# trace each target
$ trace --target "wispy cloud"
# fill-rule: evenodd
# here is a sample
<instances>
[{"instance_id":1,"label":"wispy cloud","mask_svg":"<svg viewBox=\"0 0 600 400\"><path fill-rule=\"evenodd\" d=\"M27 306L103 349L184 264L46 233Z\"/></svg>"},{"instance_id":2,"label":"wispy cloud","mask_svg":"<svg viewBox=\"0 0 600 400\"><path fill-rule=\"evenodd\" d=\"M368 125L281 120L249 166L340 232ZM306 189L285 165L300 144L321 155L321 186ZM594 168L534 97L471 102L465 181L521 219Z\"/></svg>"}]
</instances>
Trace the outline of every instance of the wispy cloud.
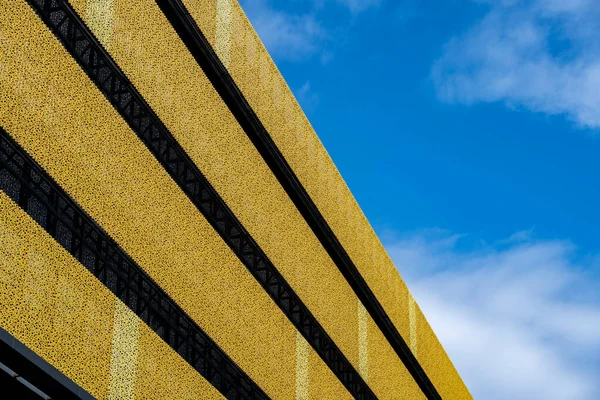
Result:
<instances>
[{"instance_id":1,"label":"wispy cloud","mask_svg":"<svg viewBox=\"0 0 600 400\"><path fill-rule=\"evenodd\" d=\"M310 81L306 81L300 88L294 91L295 96L305 112L311 112L315 110L319 102L319 95L312 90L311 87Z\"/></svg>"},{"instance_id":2,"label":"wispy cloud","mask_svg":"<svg viewBox=\"0 0 600 400\"><path fill-rule=\"evenodd\" d=\"M489 11L463 35L449 40L442 56L433 66L432 75L439 97L447 102L470 104L481 102L503 102L510 107L527 109L552 115L564 115L581 127L600 128L600 8L597 0L474 0L480 3L487 3Z\"/></svg>"},{"instance_id":3,"label":"wispy cloud","mask_svg":"<svg viewBox=\"0 0 600 400\"><path fill-rule=\"evenodd\" d=\"M309 11L299 14L294 14L273 8L267 0L242 0L241 4L268 51L276 58L296 61L310 57L322 51L323 42L327 39L328 35L326 31L318 20L313 12Z\"/></svg>"},{"instance_id":4,"label":"wispy cloud","mask_svg":"<svg viewBox=\"0 0 600 400\"><path fill-rule=\"evenodd\" d=\"M293 2L293 8L288 2L287 7L282 3L269 0L239 0L242 6L269 52L277 59L292 61L303 61L317 55L323 65L328 64L334 57L331 47L344 38L346 30L357 15L371 8L377 7L383 0L301 0ZM331 21L326 25L319 17L330 17L329 10L341 7L348 10L353 18Z\"/></svg>"},{"instance_id":5,"label":"wispy cloud","mask_svg":"<svg viewBox=\"0 0 600 400\"><path fill-rule=\"evenodd\" d=\"M597 379L600 373L600 281L590 273L597 257L580 257L577 248L566 240L534 240L531 231L517 233L500 246L479 245L475 250L465 250L456 244L468 238L441 230L428 230L401 237L388 235L386 247L438 336L475 398L495 400L513 399L582 400L600 398L600 384Z\"/></svg>"},{"instance_id":6,"label":"wispy cloud","mask_svg":"<svg viewBox=\"0 0 600 400\"><path fill-rule=\"evenodd\" d=\"M366 10L367 9L379 5L381 2L381 0L337 0L338 3L348 8L352 13L356 14Z\"/></svg>"}]
</instances>

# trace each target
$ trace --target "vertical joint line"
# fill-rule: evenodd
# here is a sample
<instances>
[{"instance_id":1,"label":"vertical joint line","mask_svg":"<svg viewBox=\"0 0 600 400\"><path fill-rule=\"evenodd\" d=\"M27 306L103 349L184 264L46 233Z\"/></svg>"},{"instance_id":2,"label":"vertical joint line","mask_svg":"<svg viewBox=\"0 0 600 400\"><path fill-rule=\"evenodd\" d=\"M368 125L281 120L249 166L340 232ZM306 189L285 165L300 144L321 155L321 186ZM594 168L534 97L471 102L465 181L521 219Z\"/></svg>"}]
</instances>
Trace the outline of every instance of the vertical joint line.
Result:
<instances>
[{"instance_id":1,"label":"vertical joint line","mask_svg":"<svg viewBox=\"0 0 600 400\"><path fill-rule=\"evenodd\" d=\"M308 343L300 332L301 331L296 331L296 400L308 400L308 387L309 383L308 376L308 362L309 350Z\"/></svg>"},{"instance_id":2,"label":"vertical joint line","mask_svg":"<svg viewBox=\"0 0 600 400\"><path fill-rule=\"evenodd\" d=\"M85 19L87 24L98 39L104 48L108 50L110 46L110 42L113 28L113 20L114 0L87 0L86 13Z\"/></svg>"},{"instance_id":3,"label":"vertical joint line","mask_svg":"<svg viewBox=\"0 0 600 400\"><path fill-rule=\"evenodd\" d=\"M367 321L368 323L367 310L359 299L358 302L358 353L359 357L358 368L359 373L368 384L368 338Z\"/></svg>"},{"instance_id":4,"label":"vertical joint line","mask_svg":"<svg viewBox=\"0 0 600 400\"><path fill-rule=\"evenodd\" d=\"M114 326L112 342L112 351L110 367L110 374L108 400L132 400L135 398L136 370L140 321L134 313L120 300L116 299L115 303Z\"/></svg>"},{"instance_id":5,"label":"vertical joint line","mask_svg":"<svg viewBox=\"0 0 600 400\"><path fill-rule=\"evenodd\" d=\"M408 297L409 318L410 338L410 348L414 356L417 357L417 329L416 308L416 304L413 296L409 292Z\"/></svg>"},{"instance_id":6,"label":"vertical joint line","mask_svg":"<svg viewBox=\"0 0 600 400\"><path fill-rule=\"evenodd\" d=\"M232 23L233 15L232 0L216 0L216 27L215 46L215 50L219 58L225 67L229 69L231 56L232 34Z\"/></svg>"}]
</instances>

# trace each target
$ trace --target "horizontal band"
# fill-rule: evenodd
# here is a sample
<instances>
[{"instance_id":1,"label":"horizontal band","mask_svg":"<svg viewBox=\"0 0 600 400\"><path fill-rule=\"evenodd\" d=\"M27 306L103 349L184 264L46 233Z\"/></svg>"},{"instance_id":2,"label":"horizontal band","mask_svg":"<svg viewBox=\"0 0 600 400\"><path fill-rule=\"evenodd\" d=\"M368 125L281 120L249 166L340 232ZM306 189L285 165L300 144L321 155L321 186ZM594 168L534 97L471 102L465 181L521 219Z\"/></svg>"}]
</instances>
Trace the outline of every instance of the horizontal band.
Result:
<instances>
[{"instance_id":1,"label":"horizontal band","mask_svg":"<svg viewBox=\"0 0 600 400\"><path fill-rule=\"evenodd\" d=\"M211 82L231 111L284 189L340 271L354 291L388 341L428 399L437 400L442 398L374 294L310 197L281 152L217 55L183 4L180 0L155 0L158 4Z\"/></svg>"},{"instance_id":2,"label":"horizontal band","mask_svg":"<svg viewBox=\"0 0 600 400\"><path fill-rule=\"evenodd\" d=\"M280 273L230 209L178 143L169 131L66 0L27 0L41 18L146 146L172 178L242 262L278 306L352 395L359 399L376 398L373 392Z\"/></svg>"},{"instance_id":3,"label":"horizontal band","mask_svg":"<svg viewBox=\"0 0 600 400\"><path fill-rule=\"evenodd\" d=\"M83 265L175 351L209 382L226 397L244 399L267 399L266 395L172 299L149 277L83 209L14 141L4 129L0 127L0 188L26 212L64 248Z\"/></svg>"}]
</instances>

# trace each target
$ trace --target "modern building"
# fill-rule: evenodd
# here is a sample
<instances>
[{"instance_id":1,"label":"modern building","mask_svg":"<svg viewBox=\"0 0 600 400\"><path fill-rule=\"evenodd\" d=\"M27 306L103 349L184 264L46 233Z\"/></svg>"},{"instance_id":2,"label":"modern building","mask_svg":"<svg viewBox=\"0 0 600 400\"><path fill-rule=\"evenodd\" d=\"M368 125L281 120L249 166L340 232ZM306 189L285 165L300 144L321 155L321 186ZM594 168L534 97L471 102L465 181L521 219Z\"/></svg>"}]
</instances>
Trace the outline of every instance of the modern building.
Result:
<instances>
[{"instance_id":1,"label":"modern building","mask_svg":"<svg viewBox=\"0 0 600 400\"><path fill-rule=\"evenodd\" d=\"M0 2L0 373L2 398L195 399L213 398L336 399L471 399L470 394L238 3L234 0L13 0Z\"/></svg>"}]
</instances>

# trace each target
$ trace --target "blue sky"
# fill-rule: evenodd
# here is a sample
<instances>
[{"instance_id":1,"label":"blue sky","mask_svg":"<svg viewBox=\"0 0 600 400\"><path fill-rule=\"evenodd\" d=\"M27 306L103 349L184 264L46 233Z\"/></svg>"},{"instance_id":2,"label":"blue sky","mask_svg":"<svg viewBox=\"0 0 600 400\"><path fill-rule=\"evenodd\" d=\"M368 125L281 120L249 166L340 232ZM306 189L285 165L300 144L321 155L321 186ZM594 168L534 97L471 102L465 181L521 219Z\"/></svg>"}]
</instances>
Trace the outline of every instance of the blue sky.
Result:
<instances>
[{"instance_id":1,"label":"blue sky","mask_svg":"<svg viewBox=\"0 0 600 400\"><path fill-rule=\"evenodd\" d=\"M421 0L246 0L241 3L369 220L376 229L475 398L487 399L600 399L600 334L600 185L596 184L600 171L600 10L597 0Z\"/></svg>"}]
</instances>

